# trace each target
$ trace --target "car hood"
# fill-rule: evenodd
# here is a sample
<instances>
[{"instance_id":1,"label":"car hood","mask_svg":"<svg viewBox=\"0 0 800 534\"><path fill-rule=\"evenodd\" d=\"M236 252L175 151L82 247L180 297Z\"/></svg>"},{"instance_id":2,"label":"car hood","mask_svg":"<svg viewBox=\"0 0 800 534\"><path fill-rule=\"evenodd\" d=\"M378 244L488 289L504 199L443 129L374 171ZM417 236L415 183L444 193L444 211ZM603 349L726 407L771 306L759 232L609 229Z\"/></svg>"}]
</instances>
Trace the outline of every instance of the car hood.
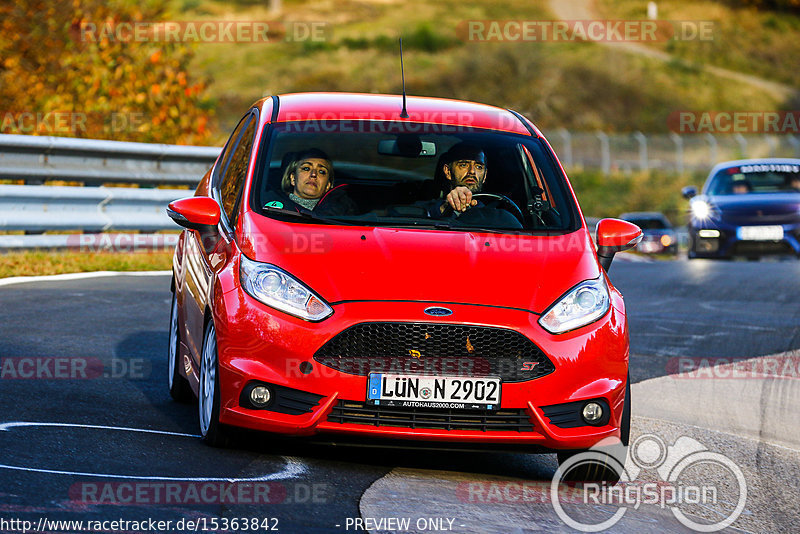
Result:
<instances>
[{"instance_id":1,"label":"car hood","mask_svg":"<svg viewBox=\"0 0 800 534\"><path fill-rule=\"evenodd\" d=\"M719 209L724 211L751 212L761 211L765 214L792 214L796 213L800 207L800 193L752 193L741 195L729 195L709 196L708 200Z\"/></svg>"},{"instance_id":2,"label":"car hood","mask_svg":"<svg viewBox=\"0 0 800 534\"><path fill-rule=\"evenodd\" d=\"M538 236L413 229L353 227L283 222L247 212L241 219L239 244L244 254L254 260L278 265L299 279L329 302L381 300L386 301L426 301L440 303L458 303L515 308L541 313L576 283L599 276L600 271L588 233L585 229L559 236Z\"/></svg>"}]
</instances>

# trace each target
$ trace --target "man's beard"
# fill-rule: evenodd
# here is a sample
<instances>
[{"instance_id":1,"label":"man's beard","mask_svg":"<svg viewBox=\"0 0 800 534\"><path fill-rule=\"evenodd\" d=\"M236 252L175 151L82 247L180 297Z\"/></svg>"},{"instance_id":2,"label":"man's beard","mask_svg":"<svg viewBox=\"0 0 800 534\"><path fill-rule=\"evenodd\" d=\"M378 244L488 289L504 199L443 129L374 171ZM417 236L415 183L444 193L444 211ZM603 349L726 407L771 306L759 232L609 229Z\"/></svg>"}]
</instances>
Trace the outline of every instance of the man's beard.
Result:
<instances>
[{"instance_id":1,"label":"man's beard","mask_svg":"<svg viewBox=\"0 0 800 534\"><path fill-rule=\"evenodd\" d=\"M479 193L482 189L483 182L479 181L476 177L475 179L475 183L473 184L468 184L466 183L460 184L467 188L474 194Z\"/></svg>"}]
</instances>

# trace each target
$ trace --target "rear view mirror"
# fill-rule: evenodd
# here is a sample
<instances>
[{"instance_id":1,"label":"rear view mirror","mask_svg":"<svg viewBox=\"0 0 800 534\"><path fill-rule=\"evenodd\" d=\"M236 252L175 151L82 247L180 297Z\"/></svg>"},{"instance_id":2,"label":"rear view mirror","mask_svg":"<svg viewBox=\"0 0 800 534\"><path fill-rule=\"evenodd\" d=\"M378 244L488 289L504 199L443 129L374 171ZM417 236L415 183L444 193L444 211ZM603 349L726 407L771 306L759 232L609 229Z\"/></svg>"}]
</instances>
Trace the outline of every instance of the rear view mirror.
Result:
<instances>
[{"instance_id":1,"label":"rear view mirror","mask_svg":"<svg viewBox=\"0 0 800 534\"><path fill-rule=\"evenodd\" d=\"M392 155L406 157L432 157L436 155L436 145L432 142L421 141L418 135L412 134L401 134L395 139L388 139L380 141L378 145L378 153L382 155Z\"/></svg>"},{"instance_id":2,"label":"rear view mirror","mask_svg":"<svg viewBox=\"0 0 800 534\"><path fill-rule=\"evenodd\" d=\"M697 195L697 190L696 186L687 186L683 188L682 188L681 192L683 197L687 199L690 199Z\"/></svg>"},{"instance_id":3,"label":"rear view mirror","mask_svg":"<svg viewBox=\"0 0 800 534\"><path fill-rule=\"evenodd\" d=\"M615 253L633 248L643 239L643 231L636 225L626 221L608 218L600 220L597 225L596 235L597 233L598 259L602 267L608 272Z\"/></svg>"}]
</instances>

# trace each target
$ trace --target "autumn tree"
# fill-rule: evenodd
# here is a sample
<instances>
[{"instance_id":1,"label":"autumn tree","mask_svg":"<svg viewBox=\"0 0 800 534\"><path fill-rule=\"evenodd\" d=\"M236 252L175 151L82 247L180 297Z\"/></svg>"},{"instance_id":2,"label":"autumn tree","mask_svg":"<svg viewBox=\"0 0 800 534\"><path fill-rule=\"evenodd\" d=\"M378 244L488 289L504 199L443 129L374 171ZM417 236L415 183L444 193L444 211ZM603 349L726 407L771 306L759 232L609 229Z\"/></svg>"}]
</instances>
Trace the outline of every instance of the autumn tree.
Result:
<instances>
[{"instance_id":1,"label":"autumn tree","mask_svg":"<svg viewBox=\"0 0 800 534\"><path fill-rule=\"evenodd\" d=\"M210 103L205 94L205 81L193 79L186 69L192 57L191 43L165 42L148 37L123 39L113 30L123 23L143 25L164 20L167 15L161 2L146 0L139 2L116 0L18 0L0 2L0 133L23 133L188 144L208 143ZM64 131L47 119L69 114L76 123ZM34 122L18 120L25 113L39 117Z\"/></svg>"}]
</instances>

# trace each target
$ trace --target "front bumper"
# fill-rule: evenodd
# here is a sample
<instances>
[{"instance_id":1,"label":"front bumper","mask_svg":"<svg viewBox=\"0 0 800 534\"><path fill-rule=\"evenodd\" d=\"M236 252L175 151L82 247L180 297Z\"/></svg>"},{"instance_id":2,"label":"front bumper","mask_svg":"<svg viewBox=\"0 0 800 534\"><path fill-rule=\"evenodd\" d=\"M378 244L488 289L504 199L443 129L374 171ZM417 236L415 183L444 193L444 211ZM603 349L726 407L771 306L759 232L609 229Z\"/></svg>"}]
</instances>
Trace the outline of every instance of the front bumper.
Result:
<instances>
[{"instance_id":1,"label":"front bumper","mask_svg":"<svg viewBox=\"0 0 800 534\"><path fill-rule=\"evenodd\" d=\"M730 258L737 256L759 257L769 255L800 255L800 224L795 223L791 224L775 225L783 228L783 239L759 241L740 239L738 232L741 225L731 224L724 221L717 221L694 222L688 226L689 240L689 249L688 254L690 258ZM700 235L703 230L719 232L718 237L704 237Z\"/></svg>"},{"instance_id":2,"label":"front bumper","mask_svg":"<svg viewBox=\"0 0 800 534\"><path fill-rule=\"evenodd\" d=\"M343 410L357 410L365 404L368 377L338 371L314 361L314 354L331 338L353 325L374 322L422 322L429 318L421 312L433 303L397 302L352 302L334 305L334 316L319 323L309 323L269 308L237 289L217 297L221 306L214 315L218 344L222 423L281 434L302 436L343 435L411 440L508 444L526 444L552 449L589 448L603 438L618 436L628 367L628 334L624 314L614 307L601 320L580 329L557 336L547 333L537 323L539 316L525 311L481 306L446 304L454 312L452 316L426 322L488 326L515 330L534 342L547 356L556 370L535 380L503 383L499 415L510 414L525 423L516 429L496 429L492 425L402 424L383 418L363 420L339 417ZM316 401L305 413L294 414L247 407L241 398L242 390L254 380L309 394ZM601 426L556 424L546 413L546 407L589 399L602 399L610 407L610 418ZM471 415L456 411L456 417Z\"/></svg>"}]
</instances>

